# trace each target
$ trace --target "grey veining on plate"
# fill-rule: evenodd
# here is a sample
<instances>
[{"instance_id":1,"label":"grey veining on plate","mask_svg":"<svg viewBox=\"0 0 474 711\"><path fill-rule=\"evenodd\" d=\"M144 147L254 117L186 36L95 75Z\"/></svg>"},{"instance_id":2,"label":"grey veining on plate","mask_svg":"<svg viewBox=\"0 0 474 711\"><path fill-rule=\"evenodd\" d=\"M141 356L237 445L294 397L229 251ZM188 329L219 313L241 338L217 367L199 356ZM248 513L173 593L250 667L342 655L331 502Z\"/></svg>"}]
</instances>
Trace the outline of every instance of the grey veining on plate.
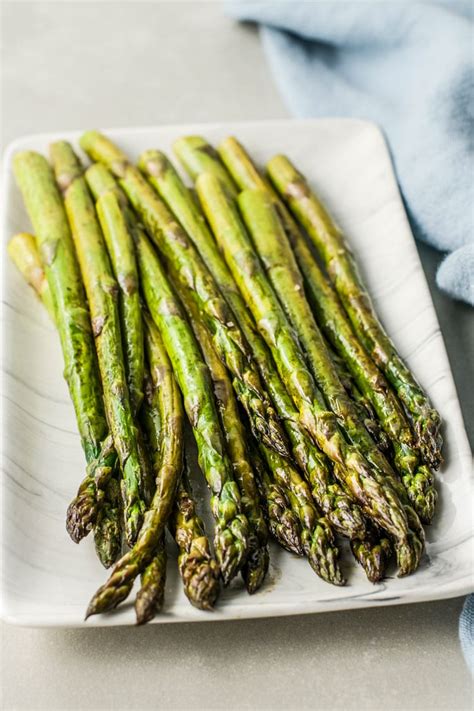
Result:
<instances>
[{"instance_id":1,"label":"grey veining on plate","mask_svg":"<svg viewBox=\"0 0 474 711\"><path fill-rule=\"evenodd\" d=\"M224 592L214 614L201 613L190 606L182 592L174 566L170 565L165 610L154 622L227 619L292 614L417 601L461 595L472 588L472 461L442 337L382 136L374 125L361 121L330 119L294 122L272 122L113 130L112 135L133 158L149 146L168 150L173 139L186 133L204 133L213 143L230 134L236 134L261 162L283 149L308 176L328 204L348 236L358 258L380 314L392 337L443 416L446 462L438 477L440 503L434 524L427 531L427 550L419 572L405 579L390 577L378 586L370 585L345 552L348 587L336 589L317 578L306 563L274 548L269 580L261 591L249 598L237 583ZM39 625L81 625L89 597L107 576L95 556L91 537L76 546L68 539L64 523L66 507L85 469L71 403L62 376L61 352L54 330L41 306L6 259L4 245L11 234L29 226L10 168L13 151L25 148L46 151L48 143L60 135L26 137L16 142L6 154L4 193L2 309L3 325L2 395L3 402L2 549L2 616L13 623ZM91 619L86 625L134 624L131 602L110 615ZM75 141L79 133L63 135Z\"/></svg>"}]
</instances>

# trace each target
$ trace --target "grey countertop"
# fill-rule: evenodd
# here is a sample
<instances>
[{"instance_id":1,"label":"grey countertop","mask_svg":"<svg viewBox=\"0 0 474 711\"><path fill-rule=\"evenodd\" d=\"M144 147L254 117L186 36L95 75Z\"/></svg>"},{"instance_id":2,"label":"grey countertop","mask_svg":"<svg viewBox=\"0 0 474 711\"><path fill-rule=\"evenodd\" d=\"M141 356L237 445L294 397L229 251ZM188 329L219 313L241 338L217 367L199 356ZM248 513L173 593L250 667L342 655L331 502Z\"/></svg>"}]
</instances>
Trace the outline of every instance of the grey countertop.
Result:
<instances>
[{"instance_id":1,"label":"grey countertop","mask_svg":"<svg viewBox=\"0 0 474 711\"><path fill-rule=\"evenodd\" d=\"M470 709L473 688L460 651L457 628L462 599L407 606L274 619L213 623L81 630L1 628L1 707L6 710L67 709L285 709ZM3 2L2 146L22 134L85 127L129 126L200 121L278 118L288 114L273 85L254 28L231 23L218 2ZM474 393L471 384L474 349L473 310L451 301L436 289L433 276L440 256L424 245L419 248L452 365L471 442L474 434Z\"/></svg>"}]
</instances>

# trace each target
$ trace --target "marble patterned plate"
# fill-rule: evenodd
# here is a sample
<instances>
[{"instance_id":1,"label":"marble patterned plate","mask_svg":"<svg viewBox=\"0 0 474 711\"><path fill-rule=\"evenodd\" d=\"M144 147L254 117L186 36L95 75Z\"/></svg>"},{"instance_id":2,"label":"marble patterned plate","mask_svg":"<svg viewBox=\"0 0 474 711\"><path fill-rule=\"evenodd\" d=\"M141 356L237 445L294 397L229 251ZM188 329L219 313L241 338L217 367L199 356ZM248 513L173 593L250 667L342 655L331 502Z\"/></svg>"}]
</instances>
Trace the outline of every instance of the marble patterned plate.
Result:
<instances>
[{"instance_id":1,"label":"marble patterned plate","mask_svg":"<svg viewBox=\"0 0 474 711\"><path fill-rule=\"evenodd\" d=\"M173 561L169 564L165 608L153 623L275 616L404 603L459 596L472 590L473 553L471 456L453 380L438 323L382 135L374 124L356 120L323 120L212 124L111 130L107 132L135 159L142 150L153 146L168 151L173 140L182 134L201 133L214 143L232 133L239 137L261 163L277 152L286 152L314 183L344 229L361 264L377 308L393 339L444 418L445 463L437 478L440 500L435 522L427 530L426 553L417 574L400 580L393 573L382 583L373 587L344 551L347 587L334 588L316 577L307 563L273 547L271 568L264 589L249 597L238 581L223 593L214 614L194 610L184 597ZM133 596L114 613L82 621L89 598L107 576L96 558L91 535L76 547L68 538L64 523L66 508L85 469L72 407L62 375L62 361L57 336L42 307L5 256L5 246L10 234L30 227L11 170L12 155L23 148L46 152L49 142L63 137L76 143L79 132L59 134L29 136L18 140L6 151L2 199L3 323L2 393L3 398L2 551L1 609L3 618L11 623L36 626L125 625L134 624Z\"/></svg>"}]
</instances>

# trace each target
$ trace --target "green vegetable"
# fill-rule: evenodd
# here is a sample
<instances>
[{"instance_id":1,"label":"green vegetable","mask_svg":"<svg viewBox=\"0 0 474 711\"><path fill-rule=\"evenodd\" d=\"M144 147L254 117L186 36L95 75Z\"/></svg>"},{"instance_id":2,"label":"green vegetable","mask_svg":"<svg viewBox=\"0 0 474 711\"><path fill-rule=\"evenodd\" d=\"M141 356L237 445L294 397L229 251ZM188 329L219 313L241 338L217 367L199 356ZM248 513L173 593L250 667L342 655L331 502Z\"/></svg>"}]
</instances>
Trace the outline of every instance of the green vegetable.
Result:
<instances>
[{"instance_id":1,"label":"green vegetable","mask_svg":"<svg viewBox=\"0 0 474 711\"><path fill-rule=\"evenodd\" d=\"M246 433L241 421L230 378L225 367L217 356L209 334L199 319L191 300L182 297L183 304L188 312L192 326L210 373L223 431L227 445L227 450L233 469L235 479L239 487L242 498L242 508L249 522L249 534L248 557L242 569L242 576L246 584L247 590L251 594L261 587L267 571L269 562L268 541L268 531L259 502L258 490L246 445Z\"/></svg>"},{"instance_id":2,"label":"green vegetable","mask_svg":"<svg viewBox=\"0 0 474 711\"><path fill-rule=\"evenodd\" d=\"M214 344L219 355L233 376L233 385L240 401L247 412L255 434L269 445L287 454L286 443L278 421L260 381L258 372L250 359L247 345L228 306L187 235L138 169L128 163L125 155L101 134L91 131L82 136L80 144L91 157L105 163L120 180L121 185L150 235L165 259L174 269L180 281L180 288L185 289L196 304L200 314L212 334Z\"/></svg>"},{"instance_id":3,"label":"green vegetable","mask_svg":"<svg viewBox=\"0 0 474 711\"><path fill-rule=\"evenodd\" d=\"M383 371L412 417L419 446L427 463L434 468L438 468L442 460L441 450L442 444L440 433L441 419L414 377L402 360L378 319L355 262L342 233L311 189L305 179L284 155L274 156L267 166L270 178L280 194L288 203L289 207L304 227L322 259L330 277L359 338L377 366Z\"/></svg>"},{"instance_id":4,"label":"green vegetable","mask_svg":"<svg viewBox=\"0 0 474 711\"><path fill-rule=\"evenodd\" d=\"M354 444L358 446L372 465L380 471L379 481L383 476L394 482L393 487L397 487L396 476L388 461L376 446L360 417L359 412L340 381L333 363L304 295L303 282L291 249L272 203L271 197L263 191L243 191L239 197L239 205L267 274L300 340L317 381L326 399L341 425Z\"/></svg>"},{"instance_id":5,"label":"green vegetable","mask_svg":"<svg viewBox=\"0 0 474 711\"><path fill-rule=\"evenodd\" d=\"M172 534L178 546L178 565L186 596L195 607L205 610L212 610L214 606L220 591L219 578L219 568L211 553L209 542L205 532L203 523L197 512L195 502L193 498L188 477L185 474L179 488L169 525Z\"/></svg>"},{"instance_id":6,"label":"green vegetable","mask_svg":"<svg viewBox=\"0 0 474 711\"><path fill-rule=\"evenodd\" d=\"M224 161L241 188L262 190L269 196L284 228L304 277L308 295L320 323L333 346L339 350L363 394L364 398L372 404L393 445L395 452L395 465L402 476L411 501L422 519L429 522L433 515L436 498L432 474L426 466L419 466L419 455L414 445L411 428L397 399L382 374L361 345L354 333L338 297L317 264L300 230L271 186L260 174L243 147L231 136L222 142L220 151ZM371 418L364 420L368 430L380 442L379 430L374 429Z\"/></svg>"},{"instance_id":7,"label":"green vegetable","mask_svg":"<svg viewBox=\"0 0 474 711\"><path fill-rule=\"evenodd\" d=\"M150 312L161 333L167 352L184 399L185 409L192 427L199 453L199 464L212 492L211 505L216 524L214 544L217 558L224 581L227 584L240 569L246 560L248 545L248 522L242 511L241 497L227 456L208 372L195 338L156 254L144 233L137 230L135 234L136 248L143 291Z\"/></svg>"},{"instance_id":8,"label":"green vegetable","mask_svg":"<svg viewBox=\"0 0 474 711\"><path fill-rule=\"evenodd\" d=\"M139 625L145 624L153 619L157 613L161 611L164 602L167 558L165 546L165 539L163 534L155 550L155 554L141 575L141 587L136 597L135 604L135 608L137 623Z\"/></svg>"},{"instance_id":9,"label":"green vegetable","mask_svg":"<svg viewBox=\"0 0 474 711\"><path fill-rule=\"evenodd\" d=\"M143 328L141 314L140 296L138 286L138 271L135 259L133 241L118 198L114 190L101 193L97 199L96 208L111 260L114 273L120 288L120 304L123 344L127 370L127 379L133 411L137 413L143 399L144 356L144 349Z\"/></svg>"},{"instance_id":10,"label":"green vegetable","mask_svg":"<svg viewBox=\"0 0 474 711\"><path fill-rule=\"evenodd\" d=\"M396 542L396 548L401 576L407 574L416 568L419 561L409 544L409 529L405 511L389 479L373 469L355 446L346 443L333 413L328 410L322 396L305 364L305 358L294 338L292 330L254 252L236 209L221 186L219 180L212 175L204 173L199 176L196 186L200 201L219 245L238 285L253 314L261 332L271 350L281 377L284 381L299 410L302 423L320 447L336 465L334 472L341 482L360 503L368 517L373 519L391 535Z\"/></svg>"},{"instance_id":11,"label":"green vegetable","mask_svg":"<svg viewBox=\"0 0 474 711\"><path fill-rule=\"evenodd\" d=\"M145 512L144 520L137 542L116 564L109 579L96 593L89 604L87 616L107 611L115 607L128 596L137 576L144 573L146 586L156 592L143 592L137 605L137 613L140 622L149 619L154 615L156 595L162 587L160 580L164 574L164 562L161 543L166 524L170 516L182 472L183 460L183 434L184 418L181 398L160 333L149 315L144 312L145 322L146 349L152 385L147 393L145 424L150 438L156 484L156 490L149 510ZM154 421L156 412L161 441L158 445ZM160 578L153 584L153 570L158 571ZM151 563L151 570L146 569ZM158 560L153 561L158 554Z\"/></svg>"},{"instance_id":12,"label":"green vegetable","mask_svg":"<svg viewBox=\"0 0 474 711\"><path fill-rule=\"evenodd\" d=\"M317 502L337 530L351 538L364 536L364 522L358 506L350 499L332 477L325 457L316 449L300 425L298 414L275 367L270 351L259 333L230 271L220 253L197 202L189 189L184 184L164 154L154 151L153 158L162 167L150 177L151 182L168 205L192 240L222 293L231 307L244 334L278 414L286 429L292 445L293 455L310 483ZM193 167L195 175L207 168L213 168L218 178L228 175L222 165L215 159L212 147L200 150L199 146L206 146L204 139L190 137L181 139L175 146L180 157L186 157ZM229 176L226 182L231 185Z\"/></svg>"},{"instance_id":13,"label":"green vegetable","mask_svg":"<svg viewBox=\"0 0 474 711\"><path fill-rule=\"evenodd\" d=\"M175 141L173 145L173 149L180 162L194 181L196 181L199 175L204 172L212 172L223 184L231 196L237 195L237 187L224 166L221 162L218 154L214 148L203 138L199 136L186 136Z\"/></svg>"},{"instance_id":14,"label":"green vegetable","mask_svg":"<svg viewBox=\"0 0 474 711\"><path fill-rule=\"evenodd\" d=\"M105 568L111 567L117 560L120 556L122 547L122 517L120 487L118 477L112 476L108 482L105 491L104 502L98 514L94 529L94 541L97 555Z\"/></svg>"},{"instance_id":15,"label":"green vegetable","mask_svg":"<svg viewBox=\"0 0 474 711\"><path fill-rule=\"evenodd\" d=\"M354 556L363 567L370 582L375 583L380 582L384 576L386 567L390 556L391 550L390 542L387 538L381 537L372 529L363 540L355 539L351 541L351 549Z\"/></svg>"},{"instance_id":16,"label":"green vegetable","mask_svg":"<svg viewBox=\"0 0 474 711\"><path fill-rule=\"evenodd\" d=\"M53 321L55 321L54 306L51 291L46 277L38 250L35 237L28 233L22 232L13 236L9 241L7 247L8 252L11 259L20 272L24 279L33 289L45 307Z\"/></svg>"},{"instance_id":17,"label":"green vegetable","mask_svg":"<svg viewBox=\"0 0 474 711\"><path fill-rule=\"evenodd\" d=\"M113 564L120 554L122 539L122 533L119 483L113 474L106 484L101 507L97 515L94 527L94 538L97 555L106 569ZM55 317L51 292L43 268L35 237L28 233L19 233L12 238L8 245L8 251L11 258L25 279L32 287L48 311L53 321L55 321Z\"/></svg>"},{"instance_id":18,"label":"green vegetable","mask_svg":"<svg viewBox=\"0 0 474 711\"><path fill-rule=\"evenodd\" d=\"M67 529L73 541L78 542L93 528L103 497L103 491L115 465L116 455L108 430L102 399L102 392L90 320L79 268L63 203L48 162L39 154L28 151L17 154L14 159L14 172L36 235L40 256L51 293L55 320L60 338L64 362L64 373L74 407L83 449L87 464L87 473L79 488L77 495L68 508L67 519Z\"/></svg>"},{"instance_id":19,"label":"green vegetable","mask_svg":"<svg viewBox=\"0 0 474 711\"><path fill-rule=\"evenodd\" d=\"M269 474L268 470L256 448L251 447L252 458L257 476L257 483L260 493L261 505L267 520L269 529L276 541L289 552L298 555L304 555L301 540L301 527L298 516L292 510L285 488L276 483Z\"/></svg>"},{"instance_id":20,"label":"green vegetable","mask_svg":"<svg viewBox=\"0 0 474 711\"><path fill-rule=\"evenodd\" d=\"M139 492L143 490L145 473L141 465L137 442L137 433L128 391L122 347L118 300L118 289L115 281L101 230L97 220L94 204L82 174L82 168L70 145L64 141L51 144L51 156L57 182L64 194L64 199L87 296L102 382L104 404L114 443L120 462L122 474L122 494L124 501L125 533L127 541L131 546L137 538L143 519L144 505Z\"/></svg>"},{"instance_id":21,"label":"green vegetable","mask_svg":"<svg viewBox=\"0 0 474 711\"><path fill-rule=\"evenodd\" d=\"M306 482L294 467L273 450L260 444L260 449L269 470L277 483L284 489L293 511L299 520L301 529L300 536L302 548L316 574L328 582L340 586L346 584L338 563L339 551L335 543L334 535L326 518L320 516L313 501L310 490Z\"/></svg>"}]
</instances>

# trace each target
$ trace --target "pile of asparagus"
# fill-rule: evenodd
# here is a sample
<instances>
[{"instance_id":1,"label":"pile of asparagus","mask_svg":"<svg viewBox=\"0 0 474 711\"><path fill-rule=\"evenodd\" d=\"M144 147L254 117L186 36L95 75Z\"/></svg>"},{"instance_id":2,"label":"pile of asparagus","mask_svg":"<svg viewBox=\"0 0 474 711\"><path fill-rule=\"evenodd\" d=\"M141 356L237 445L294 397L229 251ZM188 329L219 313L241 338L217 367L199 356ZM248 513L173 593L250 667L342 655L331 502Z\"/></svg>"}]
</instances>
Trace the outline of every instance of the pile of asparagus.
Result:
<instances>
[{"instance_id":1,"label":"pile of asparagus","mask_svg":"<svg viewBox=\"0 0 474 711\"><path fill-rule=\"evenodd\" d=\"M98 558L112 574L91 600L86 616L108 611L127 598L137 577L142 576L135 603L138 624L150 620L162 608L166 575L166 528L177 544L179 569L187 598L200 609L213 609L220 589L240 573L250 594L261 586L269 566L269 535L290 552L307 558L315 573L330 584L345 585L336 536L347 537L354 557L374 584L383 578L393 553L401 576L417 569L424 549L423 525L432 521L436 500L433 472L441 465L440 417L397 352L376 315L345 237L301 174L283 154L271 158L263 174L236 138L226 138L217 151L199 136L182 137L173 144L176 156L195 184L189 189L164 153L146 150L136 165L104 135L90 130L79 141L92 163L86 170L68 143L56 142L50 148L51 165L43 156L29 151L16 154L13 169L35 232L13 236L8 253L50 313L60 339L67 380L87 464L86 473L67 512L67 531L76 543L93 531ZM210 491L214 527L212 548L193 497L189 473L193 447Z\"/></svg>"}]
</instances>

